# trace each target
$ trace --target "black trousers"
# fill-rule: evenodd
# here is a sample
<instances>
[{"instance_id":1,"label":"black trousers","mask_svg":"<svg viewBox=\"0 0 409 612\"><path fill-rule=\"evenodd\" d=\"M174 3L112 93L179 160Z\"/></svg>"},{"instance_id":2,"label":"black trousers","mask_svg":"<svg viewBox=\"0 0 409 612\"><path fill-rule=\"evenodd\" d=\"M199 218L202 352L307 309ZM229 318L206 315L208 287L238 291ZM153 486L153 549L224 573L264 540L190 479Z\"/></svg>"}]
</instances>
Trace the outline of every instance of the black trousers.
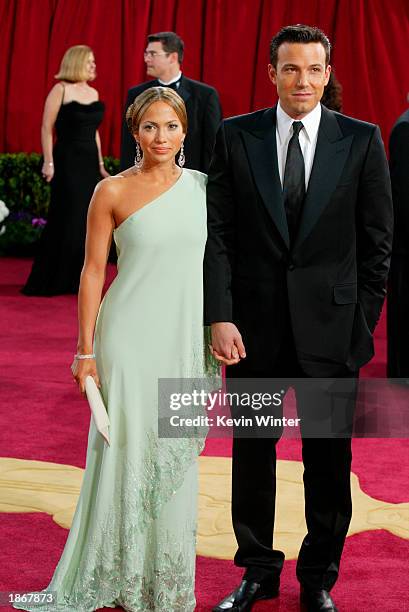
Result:
<instances>
[{"instance_id":1,"label":"black trousers","mask_svg":"<svg viewBox=\"0 0 409 612\"><path fill-rule=\"evenodd\" d=\"M351 455L351 434L343 429L341 437L322 437L316 438L302 435L302 454L304 469L305 512L307 531L299 553L297 565L297 576L301 584L310 589L331 589L337 579L342 551L352 515L352 505L350 483ZM276 446L281 432L271 438L259 437L254 439L235 437L233 441L232 490L232 520L238 546L234 561L237 566L246 567L244 579L260 581L266 578L279 576L284 562L284 553L273 548L276 494ZM227 392L236 392L238 382L242 383L244 378L264 379L263 386L267 378L308 378L299 365L293 343L291 339L285 342L275 365L262 371L249 372L244 361L227 368ZM295 384L298 415L301 419L301 428L305 416L307 421L317 406L318 411L325 409L325 401L306 391L302 384L298 390ZM349 371L345 366L340 366L337 375L337 379L348 378L347 394L343 393L344 409L352 416L355 405L358 373Z\"/></svg>"}]
</instances>

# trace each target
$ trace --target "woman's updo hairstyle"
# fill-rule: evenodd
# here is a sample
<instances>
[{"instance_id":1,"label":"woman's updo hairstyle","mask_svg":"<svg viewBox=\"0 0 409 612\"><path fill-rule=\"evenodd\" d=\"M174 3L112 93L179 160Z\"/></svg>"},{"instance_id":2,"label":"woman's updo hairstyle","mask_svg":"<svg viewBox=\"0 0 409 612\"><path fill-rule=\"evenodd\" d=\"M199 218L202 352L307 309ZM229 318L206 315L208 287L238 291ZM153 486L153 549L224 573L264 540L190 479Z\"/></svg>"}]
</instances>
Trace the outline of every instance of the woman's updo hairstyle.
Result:
<instances>
[{"instance_id":1,"label":"woman's updo hairstyle","mask_svg":"<svg viewBox=\"0 0 409 612\"><path fill-rule=\"evenodd\" d=\"M126 120L128 128L132 135L138 131L141 120L148 108L154 103L158 101L163 101L173 108L179 119L182 125L183 133L187 133L187 128L188 122L185 104L182 98L172 88L159 86L147 89L135 98L134 102L128 107L126 114Z\"/></svg>"}]
</instances>

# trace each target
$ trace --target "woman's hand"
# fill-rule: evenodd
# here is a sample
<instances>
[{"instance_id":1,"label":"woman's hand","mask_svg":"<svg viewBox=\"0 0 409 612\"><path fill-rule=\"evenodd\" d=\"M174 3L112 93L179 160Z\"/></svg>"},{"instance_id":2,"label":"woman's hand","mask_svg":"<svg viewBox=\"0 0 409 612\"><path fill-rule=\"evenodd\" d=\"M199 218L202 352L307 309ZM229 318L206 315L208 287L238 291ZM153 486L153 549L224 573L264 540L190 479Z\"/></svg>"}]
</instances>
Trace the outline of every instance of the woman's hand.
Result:
<instances>
[{"instance_id":1,"label":"woman's hand","mask_svg":"<svg viewBox=\"0 0 409 612\"><path fill-rule=\"evenodd\" d=\"M213 357L223 365L228 366L237 364L240 360L237 354L233 351L231 352L235 355L234 357L230 359L226 358L218 353L213 347L213 346L209 344L209 350Z\"/></svg>"},{"instance_id":2,"label":"woman's hand","mask_svg":"<svg viewBox=\"0 0 409 612\"><path fill-rule=\"evenodd\" d=\"M98 388L101 388L101 386L97 371L95 359L78 359L74 358L74 360L71 366L71 369L73 376L79 387L80 392L85 396L85 380L88 375L93 377Z\"/></svg>"},{"instance_id":3,"label":"woman's hand","mask_svg":"<svg viewBox=\"0 0 409 612\"><path fill-rule=\"evenodd\" d=\"M99 169L100 167L100 175L104 178L110 177L111 176L105 168L103 164L100 164Z\"/></svg>"},{"instance_id":4,"label":"woman's hand","mask_svg":"<svg viewBox=\"0 0 409 612\"><path fill-rule=\"evenodd\" d=\"M234 365L246 357L245 349L240 332L236 326L230 322L218 322L211 325L211 331L212 343L209 347L211 354L221 363L227 366Z\"/></svg>"},{"instance_id":5,"label":"woman's hand","mask_svg":"<svg viewBox=\"0 0 409 612\"><path fill-rule=\"evenodd\" d=\"M49 183L52 179L54 175L54 166L44 162L41 170L43 178L45 178L46 182Z\"/></svg>"}]
</instances>

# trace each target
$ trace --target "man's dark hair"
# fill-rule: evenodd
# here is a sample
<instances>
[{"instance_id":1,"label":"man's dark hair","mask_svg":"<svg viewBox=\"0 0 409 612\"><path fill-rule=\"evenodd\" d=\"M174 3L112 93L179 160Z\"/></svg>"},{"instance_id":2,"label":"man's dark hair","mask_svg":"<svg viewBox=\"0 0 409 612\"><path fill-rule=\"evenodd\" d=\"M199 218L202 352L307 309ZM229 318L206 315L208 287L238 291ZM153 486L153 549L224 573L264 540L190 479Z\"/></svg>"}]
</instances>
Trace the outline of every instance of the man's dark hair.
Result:
<instances>
[{"instance_id":1,"label":"man's dark hair","mask_svg":"<svg viewBox=\"0 0 409 612\"><path fill-rule=\"evenodd\" d=\"M179 63L182 63L183 59L184 49L184 42L176 33L172 32L158 32L160 33L150 34L147 38L148 42L161 42L164 50L167 53L172 53L177 52L178 58Z\"/></svg>"},{"instance_id":2,"label":"man's dark hair","mask_svg":"<svg viewBox=\"0 0 409 612\"><path fill-rule=\"evenodd\" d=\"M333 71L331 71L329 81L327 85L325 86L323 95L321 99L321 103L329 109L339 112L342 112L342 86L336 77Z\"/></svg>"},{"instance_id":3,"label":"man's dark hair","mask_svg":"<svg viewBox=\"0 0 409 612\"><path fill-rule=\"evenodd\" d=\"M272 39L270 45L270 61L273 67L276 68L278 59L278 50L281 45L286 42L291 43L300 43L304 44L311 43L321 43L324 48L326 56L326 67L329 63L330 59L330 52L331 46L328 38L320 28L300 24L283 27Z\"/></svg>"}]
</instances>

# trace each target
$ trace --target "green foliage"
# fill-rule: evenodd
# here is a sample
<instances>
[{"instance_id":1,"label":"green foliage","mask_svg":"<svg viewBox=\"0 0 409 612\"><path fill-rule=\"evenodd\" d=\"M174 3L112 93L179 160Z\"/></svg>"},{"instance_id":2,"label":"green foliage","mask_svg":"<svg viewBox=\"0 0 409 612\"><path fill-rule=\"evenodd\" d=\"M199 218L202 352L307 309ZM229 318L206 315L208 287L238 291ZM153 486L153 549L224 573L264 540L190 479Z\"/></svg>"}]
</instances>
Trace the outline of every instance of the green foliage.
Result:
<instances>
[{"instance_id":1,"label":"green foliage","mask_svg":"<svg viewBox=\"0 0 409 612\"><path fill-rule=\"evenodd\" d=\"M116 175L120 170L120 160L116 158L112 157L104 157L104 164L107 171L112 175Z\"/></svg>"},{"instance_id":2,"label":"green foliage","mask_svg":"<svg viewBox=\"0 0 409 612\"><path fill-rule=\"evenodd\" d=\"M6 226L6 231L0 238L0 255L4 255L22 257L28 257L33 255L35 250L35 245L41 234L42 228L38 227L33 227L31 221L26 218L13 221L8 222Z\"/></svg>"},{"instance_id":3,"label":"green foliage","mask_svg":"<svg viewBox=\"0 0 409 612\"><path fill-rule=\"evenodd\" d=\"M25 153L17 153L13 154L0 154L0 200L3 200L10 212L10 216L14 213L25 211L32 214L33 217L46 217L50 198L50 187L44 180L41 175L42 156L36 153L27 154Z\"/></svg>"},{"instance_id":4,"label":"green foliage","mask_svg":"<svg viewBox=\"0 0 409 612\"><path fill-rule=\"evenodd\" d=\"M6 232L0 236L0 255L27 256L33 255L36 243L43 229L40 225L32 226L32 219L47 219L48 209L50 198L50 185L45 182L41 174L42 156L37 153L13 153L11 154L0 154L0 200L3 200L11 214L5 219ZM105 167L111 175L119 172L119 160L112 157L104 157Z\"/></svg>"}]
</instances>

